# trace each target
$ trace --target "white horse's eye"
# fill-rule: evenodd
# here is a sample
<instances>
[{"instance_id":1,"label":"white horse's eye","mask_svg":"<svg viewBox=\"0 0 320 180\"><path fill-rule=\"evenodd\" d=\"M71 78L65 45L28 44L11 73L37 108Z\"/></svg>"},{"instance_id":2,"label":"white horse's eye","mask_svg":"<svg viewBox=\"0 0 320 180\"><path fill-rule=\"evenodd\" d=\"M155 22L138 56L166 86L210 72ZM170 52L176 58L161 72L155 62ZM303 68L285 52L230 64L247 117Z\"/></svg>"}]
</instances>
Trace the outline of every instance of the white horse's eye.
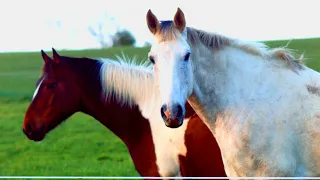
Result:
<instances>
[{"instance_id":1,"label":"white horse's eye","mask_svg":"<svg viewBox=\"0 0 320 180\"><path fill-rule=\"evenodd\" d=\"M184 59L184 61L188 61L191 53L188 52L185 56Z\"/></svg>"},{"instance_id":2,"label":"white horse's eye","mask_svg":"<svg viewBox=\"0 0 320 180\"><path fill-rule=\"evenodd\" d=\"M149 60L150 60L152 64L155 64L154 57L153 56L149 56Z\"/></svg>"}]
</instances>

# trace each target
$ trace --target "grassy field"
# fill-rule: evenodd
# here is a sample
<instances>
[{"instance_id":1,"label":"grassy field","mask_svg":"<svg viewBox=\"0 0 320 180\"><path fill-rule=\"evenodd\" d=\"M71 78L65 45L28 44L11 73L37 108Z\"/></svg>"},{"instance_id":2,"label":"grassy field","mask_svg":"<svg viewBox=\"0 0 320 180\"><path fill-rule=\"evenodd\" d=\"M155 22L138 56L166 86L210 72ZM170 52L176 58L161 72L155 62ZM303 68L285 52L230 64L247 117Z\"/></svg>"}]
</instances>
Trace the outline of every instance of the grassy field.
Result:
<instances>
[{"instance_id":1,"label":"grassy field","mask_svg":"<svg viewBox=\"0 0 320 180\"><path fill-rule=\"evenodd\" d=\"M86 115L80 113L76 114L59 127L47 135L46 139L39 143L28 140L24 135L21 128L25 112L35 88L35 83L39 76L41 66L43 62L39 51L35 53L10 53L0 54L0 159L0 175L32 175L61 176L66 175L83 176L137 176L138 174L134 168L130 157L125 146L118 138L92 118ZM115 48L103 50L63 51L57 51L63 55L73 56L100 57L109 57L113 58L115 54L121 54L122 50L128 56L137 56L139 59L146 58L149 48L135 48L127 47L125 48ZM320 39L308 39L306 40L295 40L290 43L289 48L296 49L298 53L305 52L306 64L315 70L320 71ZM266 43L272 47L283 46L289 41L275 41Z\"/></svg>"}]
</instances>

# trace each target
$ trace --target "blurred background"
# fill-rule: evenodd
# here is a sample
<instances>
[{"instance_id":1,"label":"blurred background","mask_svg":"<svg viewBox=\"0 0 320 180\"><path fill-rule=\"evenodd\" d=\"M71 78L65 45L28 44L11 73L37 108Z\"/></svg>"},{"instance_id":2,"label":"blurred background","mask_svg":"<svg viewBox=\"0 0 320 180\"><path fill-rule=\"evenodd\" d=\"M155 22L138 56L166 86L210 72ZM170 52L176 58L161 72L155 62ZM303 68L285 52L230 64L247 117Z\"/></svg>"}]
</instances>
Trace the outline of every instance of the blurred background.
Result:
<instances>
[{"instance_id":1,"label":"blurred background","mask_svg":"<svg viewBox=\"0 0 320 180\"><path fill-rule=\"evenodd\" d=\"M40 49L51 49L52 46L58 49L76 49L99 48L103 46L109 47L118 44L113 42L112 37L118 32L128 31L135 37L136 41L134 45L140 47L152 41L152 37L148 30L145 20L145 15L150 8L158 18L163 20L168 19L172 19L176 11L177 7L181 8L185 14L188 26L194 27L209 31L213 31L228 36L236 37L247 40L271 40L315 37L320 36L318 1L314 0L295 0L297 1L283 0L279 1L275 0L243 0L239 1L233 0L164 0L158 1L148 0L137 0L133 1L123 0L85 0L73 1L57 0L53 1L45 0L33 0L29 1L17 0L3 0L0 9L1 27L0 40L0 51L37 51Z\"/></svg>"},{"instance_id":2,"label":"blurred background","mask_svg":"<svg viewBox=\"0 0 320 180\"><path fill-rule=\"evenodd\" d=\"M292 39L288 47L295 50L297 54L304 53L306 58L305 64L318 71L320 70L320 31L318 1L314 0L258 0L163 0L159 1L143 0L128 1L120 0L88 0L68 1L57 0L53 1L45 0L2 0L0 7L0 114L0 175L43 175L48 176L61 175L75 175L132 176L138 175L126 148L122 142L107 129L101 125L91 117L80 113L75 114L65 123L48 134L44 141L36 143L27 139L22 132L22 124L25 112L35 89L35 84L39 77L42 64L40 50L44 49L50 56L52 46L62 55L81 57L106 57L113 58L123 52L130 57L136 56L140 59L145 59L152 43L152 36L147 27L145 15L150 8L159 20L172 20L178 6L186 16L187 25L195 28L217 33L227 36L252 41L262 41L272 47L284 46Z\"/></svg>"}]
</instances>

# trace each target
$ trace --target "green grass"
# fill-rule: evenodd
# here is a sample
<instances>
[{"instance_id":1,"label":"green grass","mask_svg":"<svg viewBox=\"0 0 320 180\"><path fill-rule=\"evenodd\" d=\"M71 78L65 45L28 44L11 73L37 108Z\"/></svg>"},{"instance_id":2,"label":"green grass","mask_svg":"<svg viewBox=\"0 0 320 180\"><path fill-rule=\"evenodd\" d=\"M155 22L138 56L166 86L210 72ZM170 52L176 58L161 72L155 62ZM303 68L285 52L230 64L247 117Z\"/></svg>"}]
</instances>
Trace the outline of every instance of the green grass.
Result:
<instances>
[{"instance_id":1,"label":"green grass","mask_svg":"<svg viewBox=\"0 0 320 180\"><path fill-rule=\"evenodd\" d=\"M29 102L22 102L18 103L14 102L1 106L0 113L1 124L0 129L2 137L0 141L0 174L5 175L82 175L93 176L114 175L126 176L131 175L137 175L132 165L132 162L125 147L120 140L109 131L92 118L82 114L76 114L58 128L50 133L43 142L36 143L27 139L23 134L21 130L21 124L23 119L23 115Z\"/></svg>"},{"instance_id":2,"label":"green grass","mask_svg":"<svg viewBox=\"0 0 320 180\"><path fill-rule=\"evenodd\" d=\"M35 84L40 74L40 68L43 63L40 53L6 53L0 54L0 152L0 175L39 175L54 176L58 175L91 176L137 176L138 174L134 168L132 161L125 146L115 135L92 118L86 115L80 113L76 114L70 118L58 128L48 134L46 138L41 143L36 143L27 139L22 132L22 124L25 112L35 88ZM126 47L124 48L113 48L105 50L61 51L58 52L63 55L82 57L80 56L93 57L106 57L115 58L114 54L121 54L122 50L127 56L136 56L141 59L147 57L148 48L136 48ZM307 59L306 64L310 67L318 71L320 70L320 45L320 39L308 39L304 40L295 40L290 43L289 48L296 49L298 53L304 52ZM274 41L266 43L273 47L282 46L286 45L288 41Z\"/></svg>"},{"instance_id":3,"label":"green grass","mask_svg":"<svg viewBox=\"0 0 320 180\"><path fill-rule=\"evenodd\" d=\"M0 141L0 175L42 175L51 176L56 175L63 176L61 175L112 176L137 176L138 174L133 165L132 161L124 144L111 132L91 117L90 117L79 112L70 118L58 128L48 134L46 138L41 143L36 143L27 139L22 132L22 124L25 112L35 89L35 84L40 74L40 69L43 64L43 61L39 52L35 53L9 53L0 54L0 132L1 136ZM122 51L127 55L131 57L136 56L140 59L146 58L148 49L144 48L135 48L127 47L125 48L113 48L109 50L58 51L60 54L69 56L104 57L115 58L114 54L121 55ZM51 56L51 51L47 53Z\"/></svg>"}]
</instances>

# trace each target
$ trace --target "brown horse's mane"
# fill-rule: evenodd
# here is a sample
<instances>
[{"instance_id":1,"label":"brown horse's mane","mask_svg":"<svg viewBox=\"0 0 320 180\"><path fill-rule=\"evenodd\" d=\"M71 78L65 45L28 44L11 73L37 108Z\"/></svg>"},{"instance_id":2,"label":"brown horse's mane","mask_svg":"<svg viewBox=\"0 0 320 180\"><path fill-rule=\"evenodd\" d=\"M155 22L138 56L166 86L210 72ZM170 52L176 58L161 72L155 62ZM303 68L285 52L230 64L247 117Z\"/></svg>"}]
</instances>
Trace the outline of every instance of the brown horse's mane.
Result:
<instances>
[{"instance_id":1,"label":"brown horse's mane","mask_svg":"<svg viewBox=\"0 0 320 180\"><path fill-rule=\"evenodd\" d=\"M135 104L135 100L139 100L141 102L145 102L150 101L150 99L154 97L156 91L156 87L154 84L154 80L152 66L150 66L149 61L144 60L142 61L138 61L135 59L130 59L123 56L122 58L118 56L116 60L106 59L102 59L103 65L100 72L101 74L101 82L104 96L106 100L107 100L114 95L114 92L117 92L115 97L121 104L131 106Z\"/></svg>"},{"instance_id":2,"label":"brown horse's mane","mask_svg":"<svg viewBox=\"0 0 320 180\"><path fill-rule=\"evenodd\" d=\"M92 87L97 88L101 92L101 96L106 102L109 100L114 99L118 102L123 105L127 105L131 107L137 103L133 100L135 99L149 101L154 95L156 90L156 86L153 86L154 82L152 67L148 61L138 61L134 58L131 59L124 56L122 57L117 56L117 59L99 58L94 59L88 58L78 58L63 56L61 56L71 70L80 77L79 79L80 83L85 82L87 87Z\"/></svg>"},{"instance_id":3,"label":"brown horse's mane","mask_svg":"<svg viewBox=\"0 0 320 180\"><path fill-rule=\"evenodd\" d=\"M100 78L101 80L100 74L100 70L102 66L102 62L98 60L93 59L84 57L80 58L73 57L61 56L61 58L65 61L67 65L73 72L79 76L79 83L86 82L86 85L90 87L95 87L99 89L101 89Z\"/></svg>"}]
</instances>

